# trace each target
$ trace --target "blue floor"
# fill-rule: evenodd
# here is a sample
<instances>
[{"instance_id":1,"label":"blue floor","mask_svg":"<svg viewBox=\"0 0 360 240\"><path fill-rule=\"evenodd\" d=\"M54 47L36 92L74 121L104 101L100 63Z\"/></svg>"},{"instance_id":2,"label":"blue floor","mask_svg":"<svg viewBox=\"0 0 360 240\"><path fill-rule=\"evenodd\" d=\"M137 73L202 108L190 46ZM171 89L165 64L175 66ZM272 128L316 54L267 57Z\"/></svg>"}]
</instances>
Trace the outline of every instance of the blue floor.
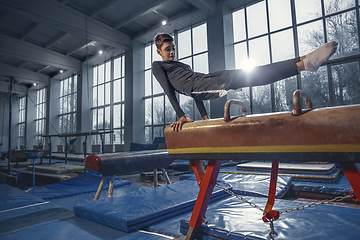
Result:
<instances>
[{"instance_id":1,"label":"blue floor","mask_svg":"<svg viewBox=\"0 0 360 240\"><path fill-rule=\"evenodd\" d=\"M149 240L183 238L186 233L193 206L198 190L197 183L193 175L187 175L185 180L156 188L149 188L144 186L132 185L123 180L119 179L112 198L107 198L107 190L104 189L98 201L94 202L95 190L100 180L99 176L94 176L93 180L89 182L90 174L88 179L84 174L75 185L65 181L62 185L50 185L45 188L34 189L33 194L18 189L5 184L0 184L0 240L7 239L66 239L70 240L89 239L119 239L123 240L140 239ZM357 239L360 234L360 209L326 205L322 205L313 208L281 214L280 219L275 222L275 230L278 234L274 239ZM199 239L268 239L269 225L261 221L262 213L258 210L216 188L214 191L213 200L206 213L208 225L200 227L198 235ZM261 207L265 206L269 180L269 176L220 173L217 182ZM305 204L299 202L279 199L290 189L322 193L343 195L351 188L345 177L341 174L337 183L317 183L293 181L288 177L279 177L276 194L277 198L273 209L283 210ZM113 216L118 216L118 227L105 223L113 221ZM76 215L75 209L81 209L80 217ZM224 172L232 168L223 168Z\"/></svg>"}]
</instances>

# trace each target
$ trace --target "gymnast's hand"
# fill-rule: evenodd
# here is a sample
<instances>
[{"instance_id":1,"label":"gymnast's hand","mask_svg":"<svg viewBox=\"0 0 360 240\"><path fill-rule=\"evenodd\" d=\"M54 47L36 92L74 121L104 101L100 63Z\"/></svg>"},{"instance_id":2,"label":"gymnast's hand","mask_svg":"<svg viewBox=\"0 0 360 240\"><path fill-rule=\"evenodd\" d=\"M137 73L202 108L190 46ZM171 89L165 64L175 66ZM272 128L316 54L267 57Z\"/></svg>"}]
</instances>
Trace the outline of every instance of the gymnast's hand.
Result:
<instances>
[{"instance_id":1,"label":"gymnast's hand","mask_svg":"<svg viewBox=\"0 0 360 240\"><path fill-rule=\"evenodd\" d=\"M182 129L182 125L185 123L189 122L193 122L193 120L186 118L185 114L184 116L180 117L180 119L176 122L171 125L171 126L173 129L173 131L178 131Z\"/></svg>"}]
</instances>

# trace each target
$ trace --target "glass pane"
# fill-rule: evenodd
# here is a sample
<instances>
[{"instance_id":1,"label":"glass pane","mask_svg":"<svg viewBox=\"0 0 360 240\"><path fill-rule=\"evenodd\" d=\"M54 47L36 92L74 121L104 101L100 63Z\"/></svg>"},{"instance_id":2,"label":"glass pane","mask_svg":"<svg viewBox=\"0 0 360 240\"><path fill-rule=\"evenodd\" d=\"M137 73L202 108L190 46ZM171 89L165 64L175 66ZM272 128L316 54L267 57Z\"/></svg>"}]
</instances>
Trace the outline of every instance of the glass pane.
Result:
<instances>
[{"instance_id":1,"label":"glass pane","mask_svg":"<svg viewBox=\"0 0 360 240\"><path fill-rule=\"evenodd\" d=\"M301 23L322 16L321 5L321 0L295 0L295 5L296 17L297 23Z\"/></svg>"},{"instance_id":2,"label":"glass pane","mask_svg":"<svg viewBox=\"0 0 360 240\"><path fill-rule=\"evenodd\" d=\"M156 136L157 137L163 137L164 135L164 128L162 127L154 127L154 140Z\"/></svg>"},{"instance_id":3,"label":"glass pane","mask_svg":"<svg viewBox=\"0 0 360 240\"><path fill-rule=\"evenodd\" d=\"M303 56L319 47L325 43L324 36L323 25L321 20L315 22L298 27L299 49L300 56Z\"/></svg>"},{"instance_id":4,"label":"glass pane","mask_svg":"<svg viewBox=\"0 0 360 240\"><path fill-rule=\"evenodd\" d=\"M176 122L176 113L171 104L167 96L165 98L165 122L166 124L170 124Z\"/></svg>"},{"instance_id":5,"label":"glass pane","mask_svg":"<svg viewBox=\"0 0 360 240\"><path fill-rule=\"evenodd\" d=\"M104 110L105 109L102 108L98 109L98 122L97 129L102 129L104 128L103 123L103 118Z\"/></svg>"},{"instance_id":6,"label":"glass pane","mask_svg":"<svg viewBox=\"0 0 360 240\"><path fill-rule=\"evenodd\" d=\"M121 105L116 105L114 106L113 119L113 127L116 128L120 128L121 126Z\"/></svg>"},{"instance_id":7,"label":"glass pane","mask_svg":"<svg viewBox=\"0 0 360 240\"><path fill-rule=\"evenodd\" d=\"M92 127L93 125L92 129L95 130L97 129L97 109L93 109L95 110L92 110L93 116L92 123Z\"/></svg>"},{"instance_id":8,"label":"glass pane","mask_svg":"<svg viewBox=\"0 0 360 240\"><path fill-rule=\"evenodd\" d=\"M110 83L106 83L105 86L105 104L110 104Z\"/></svg>"},{"instance_id":9,"label":"glass pane","mask_svg":"<svg viewBox=\"0 0 360 240\"><path fill-rule=\"evenodd\" d=\"M180 106L184 112L187 118L194 119L194 102L192 97L186 96L182 94L180 94Z\"/></svg>"},{"instance_id":10,"label":"glass pane","mask_svg":"<svg viewBox=\"0 0 360 240\"><path fill-rule=\"evenodd\" d=\"M302 87L303 91L307 93L310 97L312 101L314 109L315 108L329 107L329 102L328 81L327 70L326 66L322 66L324 67L320 67L318 71L314 73L306 71L301 71Z\"/></svg>"},{"instance_id":11,"label":"glass pane","mask_svg":"<svg viewBox=\"0 0 360 240\"><path fill-rule=\"evenodd\" d=\"M151 60L151 45L149 45L145 47L145 69L147 69L151 68L152 61Z\"/></svg>"},{"instance_id":12,"label":"glass pane","mask_svg":"<svg viewBox=\"0 0 360 240\"><path fill-rule=\"evenodd\" d=\"M121 144L121 131L119 130L114 130L113 137L113 143L116 144Z\"/></svg>"},{"instance_id":13,"label":"glass pane","mask_svg":"<svg viewBox=\"0 0 360 240\"><path fill-rule=\"evenodd\" d=\"M293 108L293 94L296 89L297 91L297 79L294 75L294 77L288 78L284 80L278 81L274 83L275 106L275 112L284 111L291 111Z\"/></svg>"},{"instance_id":14,"label":"glass pane","mask_svg":"<svg viewBox=\"0 0 360 240\"><path fill-rule=\"evenodd\" d=\"M252 89L253 95L252 107L253 105L253 112L254 114L261 113L266 113L271 112L271 98L270 85L266 85L264 86L253 87Z\"/></svg>"},{"instance_id":15,"label":"glass pane","mask_svg":"<svg viewBox=\"0 0 360 240\"><path fill-rule=\"evenodd\" d=\"M152 91L151 84L151 70L147 70L146 72L145 70L145 96L147 96L151 95ZM157 80L154 76L154 81L158 82L157 81Z\"/></svg>"},{"instance_id":16,"label":"glass pane","mask_svg":"<svg viewBox=\"0 0 360 240\"><path fill-rule=\"evenodd\" d=\"M245 23L244 8L232 13L233 22L233 26L234 42L240 41L245 39L246 38Z\"/></svg>"},{"instance_id":17,"label":"glass pane","mask_svg":"<svg viewBox=\"0 0 360 240\"><path fill-rule=\"evenodd\" d=\"M341 11L355 6L355 1L353 0L324 0L325 13L328 14L329 14Z\"/></svg>"},{"instance_id":18,"label":"glass pane","mask_svg":"<svg viewBox=\"0 0 360 240\"><path fill-rule=\"evenodd\" d=\"M115 59L114 62L114 79L117 79L121 77L121 57L119 57Z\"/></svg>"},{"instance_id":19,"label":"glass pane","mask_svg":"<svg viewBox=\"0 0 360 240\"><path fill-rule=\"evenodd\" d=\"M231 92L227 95L227 100L234 99L236 99L242 102L246 105L248 114L250 114L250 92L249 87L245 87L247 88L242 88L242 89L237 91ZM230 108L230 112L232 116L238 116L242 115L241 108L239 107L233 107L235 108Z\"/></svg>"},{"instance_id":20,"label":"glass pane","mask_svg":"<svg viewBox=\"0 0 360 240\"><path fill-rule=\"evenodd\" d=\"M77 109L77 94L76 93L72 95L73 97L73 110L71 111L76 111Z\"/></svg>"},{"instance_id":21,"label":"glass pane","mask_svg":"<svg viewBox=\"0 0 360 240\"><path fill-rule=\"evenodd\" d=\"M64 107L63 98L60 98L60 114L62 114L64 109Z\"/></svg>"},{"instance_id":22,"label":"glass pane","mask_svg":"<svg viewBox=\"0 0 360 240\"><path fill-rule=\"evenodd\" d=\"M160 96L160 97L153 98L153 124L163 124L164 122L164 96Z\"/></svg>"},{"instance_id":23,"label":"glass pane","mask_svg":"<svg viewBox=\"0 0 360 240\"><path fill-rule=\"evenodd\" d=\"M93 90L93 107L99 106L98 105L97 102L98 104L97 93L97 87L94 87Z\"/></svg>"},{"instance_id":24,"label":"glass pane","mask_svg":"<svg viewBox=\"0 0 360 240\"><path fill-rule=\"evenodd\" d=\"M359 62L351 62L353 63L339 64L341 65L332 66L331 69L333 80L334 89L335 95L335 105L339 105L358 104L360 103L360 85Z\"/></svg>"},{"instance_id":25,"label":"glass pane","mask_svg":"<svg viewBox=\"0 0 360 240\"><path fill-rule=\"evenodd\" d=\"M121 104L121 114L122 112L121 119L121 127L124 127L125 125L125 104Z\"/></svg>"},{"instance_id":26,"label":"glass pane","mask_svg":"<svg viewBox=\"0 0 360 240\"><path fill-rule=\"evenodd\" d=\"M193 68L192 65L192 59L190 56L189 58L183 59L178 62L181 62L190 66L191 70Z\"/></svg>"},{"instance_id":27,"label":"glass pane","mask_svg":"<svg viewBox=\"0 0 360 240\"><path fill-rule=\"evenodd\" d=\"M98 75L97 77L98 73L98 69L99 68L95 67L93 69L93 86L96 86L98 83L97 79L98 81Z\"/></svg>"},{"instance_id":28,"label":"glass pane","mask_svg":"<svg viewBox=\"0 0 360 240\"><path fill-rule=\"evenodd\" d=\"M270 62L269 47L268 41L268 37L267 36L259 38L249 41L249 57L255 66L258 66L271 63Z\"/></svg>"},{"instance_id":29,"label":"glass pane","mask_svg":"<svg viewBox=\"0 0 360 240\"><path fill-rule=\"evenodd\" d=\"M145 141L148 145L149 144L153 142L152 131L152 127L145 127Z\"/></svg>"},{"instance_id":30,"label":"glass pane","mask_svg":"<svg viewBox=\"0 0 360 240\"><path fill-rule=\"evenodd\" d=\"M105 134L104 143L106 144L110 144L111 143L110 140L111 135L109 134Z\"/></svg>"},{"instance_id":31,"label":"glass pane","mask_svg":"<svg viewBox=\"0 0 360 240\"><path fill-rule=\"evenodd\" d=\"M122 60L121 67L122 65L121 70L121 77L125 77L125 56L122 56L121 58Z\"/></svg>"},{"instance_id":32,"label":"glass pane","mask_svg":"<svg viewBox=\"0 0 360 240\"><path fill-rule=\"evenodd\" d=\"M105 108L105 116L104 129L110 129L110 124L111 120L110 115L110 106L106 107Z\"/></svg>"},{"instance_id":33,"label":"glass pane","mask_svg":"<svg viewBox=\"0 0 360 240\"><path fill-rule=\"evenodd\" d=\"M98 66L98 84L100 84L104 82L104 64L102 64Z\"/></svg>"},{"instance_id":34,"label":"glass pane","mask_svg":"<svg viewBox=\"0 0 360 240\"><path fill-rule=\"evenodd\" d=\"M207 51L207 24L203 24L199 26L194 28L193 29L193 54L196 54L200 52Z\"/></svg>"},{"instance_id":35,"label":"glass pane","mask_svg":"<svg viewBox=\"0 0 360 240\"><path fill-rule=\"evenodd\" d=\"M284 31L274 34L271 35L272 61L272 62L276 62L281 61L295 57L294 44L293 35L293 31L294 30L291 29Z\"/></svg>"},{"instance_id":36,"label":"glass pane","mask_svg":"<svg viewBox=\"0 0 360 240\"><path fill-rule=\"evenodd\" d=\"M178 41L177 46L178 44L178 57L179 59L187 56L191 55L191 32L192 31L188 30L178 34Z\"/></svg>"},{"instance_id":37,"label":"glass pane","mask_svg":"<svg viewBox=\"0 0 360 240\"><path fill-rule=\"evenodd\" d=\"M109 60L107 63L106 61L105 72L106 70L105 75L105 82L109 82L111 78L111 63Z\"/></svg>"},{"instance_id":38,"label":"glass pane","mask_svg":"<svg viewBox=\"0 0 360 240\"><path fill-rule=\"evenodd\" d=\"M68 83L68 79L65 79L64 81L64 85L63 94L66 95L68 94L68 90L69 88ZM39 91L39 93L38 104L41 100L41 95Z\"/></svg>"},{"instance_id":39,"label":"glass pane","mask_svg":"<svg viewBox=\"0 0 360 240\"><path fill-rule=\"evenodd\" d=\"M60 81L60 97L64 95L63 90L64 85L63 87L64 84L64 80Z\"/></svg>"},{"instance_id":40,"label":"glass pane","mask_svg":"<svg viewBox=\"0 0 360 240\"><path fill-rule=\"evenodd\" d=\"M269 11L270 31L274 31L283 28L288 27L292 25L290 2L289 0L268 0Z\"/></svg>"},{"instance_id":41,"label":"glass pane","mask_svg":"<svg viewBox=\"0 0 360 240\"><path fill-rule=\"evenodd\" d=\"M99 85L98 88L98 106L104 105L104 85Z\"/></svg>"},{"instance_id":42,"label":"glass pane","mask_svg":"<svg viewBox=\"0 0 360 240\"><path fill-rule=\"evenodd\" d=\"M162 61L162 60L161 56L157 53L157 49L155 44L152 44L153 61Z\"/></svg>"},{"instance_id":43,"label":"glass pane","mask_svg":"<svg viewBox=\"0 0 360 240\"><path fill-rule=\"evenodd\" d=\"M266 15L267 17L265 6L265 1L264 1L257 3L247 8L247 14L248 34L248 38L250 38L263 34L267 32L267 20Z\"/></svg>"},{"instance_id":44,"label":"glass pane","mask_svg":"<svg viewBox=\"0 0 360 240\"><path fill-rule=\"evenodd\" d=\"M121 80L116 80L118 81L114 81L114 88L113 90L114 102L120 102L121 100Z\"/></svg>"},{"instance_id":45,"label":"glass pane","mask_svg":"<svg viewBox=\"0 0 360 240\"><path fill-rule=\"evenodd\" d=\"M245 42L238 44L234 45L235 57L235 68L237 69L241 69L245 68L246 64L247 64L248 58L246 42Z\"/></svg>"},{"instance_id":46,"label":"glass pane","mask_svg":"<svg viewBox=\"0 0 360 240\"><path fill-rule=\"evenodd\" d=\"M124 101L125 101L125 79L120 80L122 81L121 94L121 100Z\"/></svg>"},{"instance_id":47,"label":"glass pane","mask_svg":"<svg viewBox=\"0 0 360 240\"><path fill-rule=\"evenodd\" d=\"M157 81L155 77L153 79L153 94L163 93L163 90L161 86L158 81Z\"/></svg>"},{"instance_id":48,"label":"glass pane","mask_svg":"<svg viewBox=\"0 0 360 240\"><path fill-rule=\"evenodd\" d=\"M151 98L149 99L145 99L145 125L151 125L152 123L152 100Z\"/></svg>"},{"instance_id":49,"label":"glass pane","mask_svg":"<svg viewBox=\"0 0 360 240\"><path fill-rule=\"evenodd\" d=\"M77 90L78 76L76 75L74 75L74 82L73 91L74 93L78 91Z\"/></svg>"},{"instance_id":50,"label":"glass pane","mask_svg":"<svg viewBox=\"0 0 360 240\"><path fill-rule=\"evenodd\" d=\"M345 57L351 55L359 54L358 37L358 30L355 26L357 25L356 18L356 10L350 11L345 13L336 15L332 17L326 18L326 26L328 41L332 41L333 40L339 43L338 49L332 58L341 57Z\"/></svg>"},{"instance_id":51,"label":"glass pane","mask_svg":"<svg viewBox=\"0 0 360 240\"><path fill-rule=\"evenodd\" d=\"M76 113L73 113L73 118L72 122L73 126L71 127L73 127L72 132L76 132L76 123L77 125L76 117Z\"/></svg>"},{"instance_id":52,"label":"glass pane","mask_svg":"<svg viewBox=\"0 0 360 240\"><path fill-rule=\"evenodd\" d=\"M205 53L200 55L194 56L194 69L192 69L196 72L199 72L207 74L209 72L208 67L208 53Z\"/></svg>"}]
</instances>

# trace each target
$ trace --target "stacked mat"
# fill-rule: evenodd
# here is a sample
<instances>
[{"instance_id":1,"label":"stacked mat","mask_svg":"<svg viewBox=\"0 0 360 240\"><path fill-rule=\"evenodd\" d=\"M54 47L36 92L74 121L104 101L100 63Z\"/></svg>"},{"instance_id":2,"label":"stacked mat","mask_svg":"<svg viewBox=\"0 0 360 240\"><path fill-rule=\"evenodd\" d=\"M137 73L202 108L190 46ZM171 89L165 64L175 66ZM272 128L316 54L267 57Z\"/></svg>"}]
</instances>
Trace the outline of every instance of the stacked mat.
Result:
<instances>
[{"instance_id":1,"label":"stacked mat","mask_svg":"<svg viewBox=\"0 0 360 240\"><path fill-rule=\"evenodd\" d=\"M39 197L45 200L49 200L58 198L62 198L97 191L99 184L103 176L92 172L87 172L71 179L53 184L33 188L27 192L34 196ZM122 186L131 184L131 181L124 180L120 179L115 176L114 181L114 188ZM110 177L108 177L104 185L103 189L108 188L109 184Z\"/></svg>"},{"instance_id":2,"label":"stacked mat","mask_svg":"<svg viewBox=\"0 0 360 240\"><path fill-rule=\"evenodd\" d=\"M154 188L143 188L136 192L129 193L121 196L102 199L96 201L78 205L74 207L74 213L78 216L91 220L122 231L128 232L148 226L155 223L192 210L198 194L199 188L196 181L180 181L172 184ZM230 196L222 190L217 188L213 192L211 202ZM225 183L223 187L230 188Z\"/></svg>"},{"instance_id":3,"label":"stacked mat","mask_svg":"<svg viewBox=\"0 0 360 240\"><path fill-rule=\"evenodd\" d=\"M293 163L287 163L279 162L279 172L278 176L291 177L293 181L307 181L312 182L331 183L336 182L338 178L340 173L340 169L338 169L334 163L313 164ZM242 163L237 165L236 173L239 174L266 175L270 175L271 169L271 162L260 162L252 161L254 162Z\"/></svg>"}]
</instances>

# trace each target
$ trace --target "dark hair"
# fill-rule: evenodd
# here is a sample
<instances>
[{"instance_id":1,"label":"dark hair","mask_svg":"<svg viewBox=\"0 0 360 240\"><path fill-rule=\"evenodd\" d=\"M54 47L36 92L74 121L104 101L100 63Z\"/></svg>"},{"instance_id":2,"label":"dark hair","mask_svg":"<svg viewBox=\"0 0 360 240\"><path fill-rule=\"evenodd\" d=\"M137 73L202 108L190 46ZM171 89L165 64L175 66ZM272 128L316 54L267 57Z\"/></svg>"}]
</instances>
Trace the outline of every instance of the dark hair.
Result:
<instances>
[{"instance_id":1,"label":"dark hair","mask_svg":"<svg viewBox=\"0 0 360 240\"><path fill-rule=\"evenodd\" d=\"M166 33L160 33L156 35L154 39L157 49L161 49L162 46L164 42L172 42L174 41L173 37Z\"/></svg>"}]
</instances>

